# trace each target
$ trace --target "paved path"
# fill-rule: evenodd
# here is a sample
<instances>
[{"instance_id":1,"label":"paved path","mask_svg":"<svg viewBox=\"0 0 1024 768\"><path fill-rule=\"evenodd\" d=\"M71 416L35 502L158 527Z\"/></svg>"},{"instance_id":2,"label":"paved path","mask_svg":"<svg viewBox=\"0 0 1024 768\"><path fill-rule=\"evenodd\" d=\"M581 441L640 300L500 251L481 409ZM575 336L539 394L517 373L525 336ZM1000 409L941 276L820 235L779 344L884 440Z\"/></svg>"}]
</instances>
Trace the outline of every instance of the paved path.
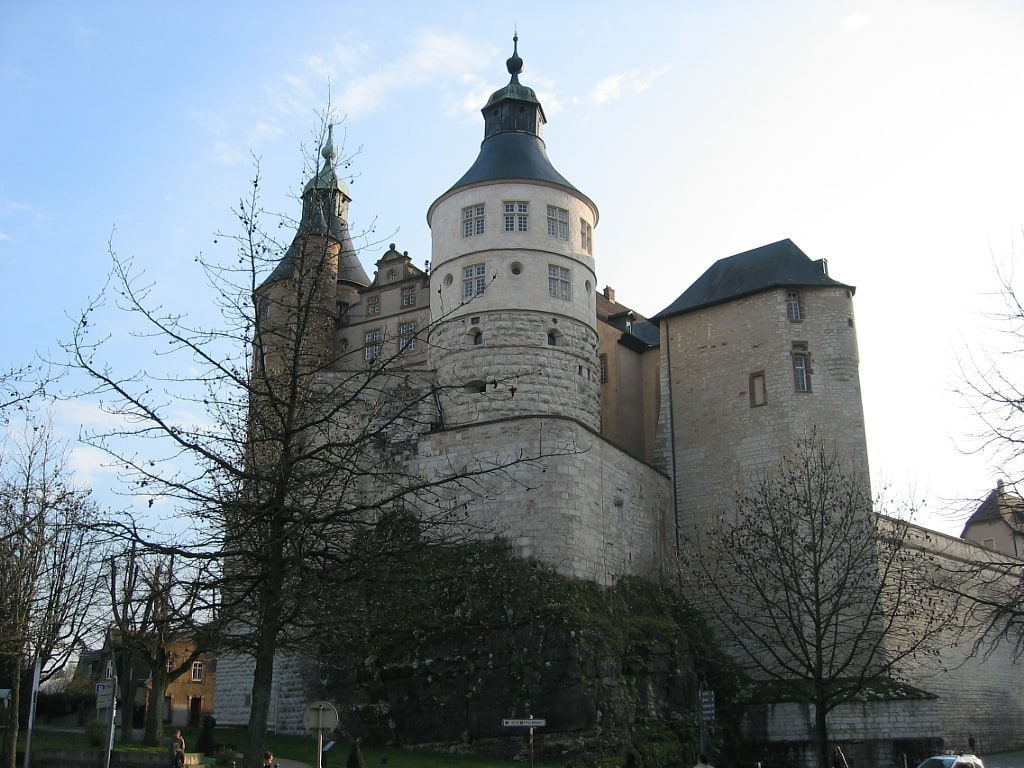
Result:
<instances>
[{"instance_id":1,"label":"paved path","mask_svg":"<svg viewBox=\"0 0 1024 768\"><path fill-rule=\"evenodd\" d=\"M987 755L981 755L986 768L1024 768L1024 750L1020 751L1011 752Z\"/></svg>"}]
</instances>

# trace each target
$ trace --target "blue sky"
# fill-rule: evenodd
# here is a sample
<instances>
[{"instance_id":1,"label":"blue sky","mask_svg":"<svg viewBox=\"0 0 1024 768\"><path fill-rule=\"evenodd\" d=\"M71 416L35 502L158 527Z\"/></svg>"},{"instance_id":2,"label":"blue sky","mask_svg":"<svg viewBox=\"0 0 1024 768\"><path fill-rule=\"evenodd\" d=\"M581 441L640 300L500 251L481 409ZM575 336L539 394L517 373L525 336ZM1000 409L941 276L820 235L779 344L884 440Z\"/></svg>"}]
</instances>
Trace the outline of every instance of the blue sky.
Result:
<instances>
[{"instance_id":1,"label":"blue sky","mask_svg":"<svg viewBox=\"0 0 1024 768\"><path fill-rule=\"evenodd\" d=\"M426 210L473 162L482 136L481 106L504 83L514 27L526 66L522 81L536 90L545 108L548 153L558 170L596 202L602 214L594 236L599 284L615 287L618 300L649 316L667 306L716 259L789 236L813 259L827 258L832 277L857 286L856 308L870 455L875 485L927 502L922 522L959 534L964 507L946 501L983 496L998 477L986 456L963 454L966 434L977 427L956 394L959 359L994 340L984 313L995 287L993 261L1010 258L1024 228L1024 4L992 1L767 2L409 3L72 2L7 0L0 7L0 318L6 332L0 368L58 348L73 315L101 287L108 266L107 241L146 270L161 301L201 318L214 315L194 257L231 258L230 248L213 233L234 230L233 207L250 186L254 156L260 158L264 207L296 215L304 168L302 145L310 143L328 99L342 116L347 150L354 151L351 218L354 230L372 229L362 261L369 272L390 241L421 265L430 257ZM56 417L68 435L99 417L90 403L62 404ZM112 481L95 455L79 448L74 465L101 493Z\"/></svg>"}]
</instances>

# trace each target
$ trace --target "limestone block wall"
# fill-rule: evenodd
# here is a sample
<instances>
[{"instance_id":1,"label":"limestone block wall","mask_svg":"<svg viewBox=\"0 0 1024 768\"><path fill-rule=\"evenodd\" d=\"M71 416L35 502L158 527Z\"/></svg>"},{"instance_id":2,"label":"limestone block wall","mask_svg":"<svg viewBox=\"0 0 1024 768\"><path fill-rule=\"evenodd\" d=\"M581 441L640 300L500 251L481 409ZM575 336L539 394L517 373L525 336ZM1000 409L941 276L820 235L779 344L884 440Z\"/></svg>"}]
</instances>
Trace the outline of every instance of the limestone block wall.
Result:
<instances>
[{"instance_id":1,"label":"limestone block wall","mask_svg":"<svg viewBox=\"0 0 1024 768\"><path fill-rule=\"evenodd\" d=\"M657 578L671 550L673 532L668 524L670 486L666 476L630 456L573 420L536 417L481 424L424 435L419 444L418 471L426 474L450 472L452 468L507 464L518 457L537 458L479 478L472 490L456 489L448 501L452 509L465 510L464 525L478 537L504 536L523 557L534 557L555 567L562 574L608 585L627 574Z\"/></svg>"},{"instance_id":2,"label":"limestone block wall","mask_svg":"<svg viewBox=\"0 0 1024 768\"><path fill-rule=\"evenodd\" d=\"M595 431L600 427L600 377L597 356L597 335L592 327L572 319L533 312L502 311L483 313L439 324L431 333L430 342L440 385L445 388L441 394L441 405L445 424L451 426L509 417L550 414L578 419ZM475 333L482 333L482 344L474 343ZM549 333L554 336L554 344L549 344Z\"/></svg>"},{"instance_id":3,"label":"limestone block wall","mask_svg":"<svg viewBox=\"0 0 1024 768\"><path fill-rule=\"evenodd\" d=\"M936 700L932 698L852 702L839 706L828 714L827 723L830 741L841 746L851 766L871 765L875 768L903 768L914 765L940 748L935 737L938 727ZM747 712L741 726L747 739L764 746L759 758L769 765L785 764L805 768L812 768L816 763L814 748L814 708L811 704L776 703L753 706Z\"/></svg>"},{"instance_id":4,"label":"limestone block wall","mask_svg":"<svg viewBox=\"0 0 1024 768\"><path fill-rule=\"evenodd\" d=\"M746 486L757 473L777 463L810 429L815 427L845 455L850 470L867 470L866 442L851 295L845 288L803 289L804 321L788 322L785 289L773 290L666 319L662 324L662 430L655 462L673 472L683 526L698 527L732 504L737 489ZM811 392L797 392L794 386L793 353L799 347L811 357ZM751 376L763 375L765 397L762 404L752 401Z\"/></svg>"},{"instance_id":5,"label":"limestone block wall","mask_svg":"<svg viewBox=\"0 0 1024 768\"><path fill-rule=\"evenodd\" d=\"M275 658L273 683L267 728L277 733L300 734L306 732L303 722L305 708L319 697L319 692L312 686L311 663L293 655L279 654ZM254 665L252 657L246 655L225 653L218 658L218 671L216 692L217 704L215 715L218 725L229 726L243 726L247 724L250 712Z\"/></svg>"},{"instance_id":6,"label":"limestone block wall","mask_svg":"<svg viewBox=\"0 0 1024 768\"><path fill-rule=\"evenodd\" d=\"M1024 748L1024 730L1019 726L1024 720L1024 659L1014 658L1013 646L1005 642L995 645L986 640L977 645L982 627L969 615L969 605L957 602L928 582L940 585L949 571L968 568L982 575L974 581L980 589L983 582L991 589L1005 588L1014 577L998 578L996 569L978 570L983 564L992 562L993 552L970 542L913 525L907 540L907 545L925 551L935 570L925 576L920 598L950 615L946 627L938 630L936 653L907 659L897 672L916 686L936 695L941 731L946 747L965 749L969 734L974 736L978 752L983 754Z\"/></svg>"}]
</instances>

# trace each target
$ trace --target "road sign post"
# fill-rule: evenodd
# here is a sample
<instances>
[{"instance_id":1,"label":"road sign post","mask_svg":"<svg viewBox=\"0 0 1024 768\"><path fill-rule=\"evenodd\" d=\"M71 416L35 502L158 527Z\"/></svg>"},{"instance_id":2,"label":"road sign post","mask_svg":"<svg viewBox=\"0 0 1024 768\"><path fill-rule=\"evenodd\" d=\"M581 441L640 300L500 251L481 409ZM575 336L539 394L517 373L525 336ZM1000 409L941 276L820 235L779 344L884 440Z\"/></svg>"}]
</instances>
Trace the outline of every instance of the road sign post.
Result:
<instances>
[{"instance_id":1,"label":"road sign post","mask_svg":"<svg viewBox=\"0 0 1024 768\"><path fill-rule=\"evenodd\" d=\"M310 704L304 712L304 724L308 730L316 733L317 739L317 768L323 768L323 737L325 732L331 732L337 727L339 720L337 710L331 703L324 701L318 701Z\"/></svg>"},{"instance_id":2,"label":"road sign post","mask_svg":"<svg viewBox=\"0 0 1024 768\"><path fill-rule=\"evenodd\" d=\"M529 767L533 768L534 764L534 729L537 727L542 727L546 726L546 720L542 718L534 718L530 717L525 719L503 719L502 724L505 727L525 727L529 728Z\"/></svg>"}]
</instances>

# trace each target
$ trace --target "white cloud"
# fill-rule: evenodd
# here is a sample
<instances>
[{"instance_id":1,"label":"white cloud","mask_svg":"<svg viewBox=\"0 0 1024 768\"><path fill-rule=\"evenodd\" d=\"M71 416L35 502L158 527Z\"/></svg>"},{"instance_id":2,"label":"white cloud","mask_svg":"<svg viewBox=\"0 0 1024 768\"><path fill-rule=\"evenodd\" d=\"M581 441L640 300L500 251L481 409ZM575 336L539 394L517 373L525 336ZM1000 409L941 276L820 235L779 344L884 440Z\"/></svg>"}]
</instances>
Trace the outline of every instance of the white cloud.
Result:
<instances>
[{"instance_id":1,"label":"white cloud","mask_svg":"<svg viewBox=\"0 0 1024 768\"><path fill-rule=\"evenodd\" d=\"M13 237L4 231L0 231L0 242L6 242L13 243Z\"/></svg>"},{"instance_id":2,"label":"white cloud","mask_svg":"<svg viewBox=\"0 0 1024 768\"><path fill-rule=\"evenodd\" d=\"M873 20L873 16L860 10L858 10L853 13L845 17L842 22L842 27L845 32L856 32L868 26Z\"/></svg>"},{"instance_id":3,"label":"white cloud","mask_svg":"<svg viewBox=\"0 0 1024 768\"><path fill-rule=\"evenodd\" d=\"M625 95L639 93L650 89L656 80L666 71L667 66L643 72L637 69L633 69L617 74L609 76L599 81L582 100L587 103L602 104L619 99Z\"/></svg>"}]
</instances>

